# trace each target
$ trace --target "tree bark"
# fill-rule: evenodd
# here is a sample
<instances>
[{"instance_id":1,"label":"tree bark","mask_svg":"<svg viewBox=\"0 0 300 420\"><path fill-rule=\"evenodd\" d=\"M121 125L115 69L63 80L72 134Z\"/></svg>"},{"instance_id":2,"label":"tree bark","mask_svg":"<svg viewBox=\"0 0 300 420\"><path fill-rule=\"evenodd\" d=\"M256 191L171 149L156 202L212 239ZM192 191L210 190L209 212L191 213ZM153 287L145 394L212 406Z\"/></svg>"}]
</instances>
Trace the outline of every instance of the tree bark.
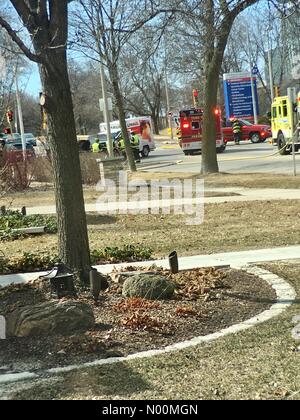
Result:
<instances>
[{"instance_id":1,"label":"tree bark","mask_svg":"<svg viewBox=\"0 0 300 420\"><path fill-rule=\"evenodd\" d=\"M59 256L62 261L73 269L80 271L90 269L90 257L87 226L84 202L80 164L72 100L67 68L67 60L65 51L49 50L44 57L45 63L39 67L45 95L47 99L46 108L48 120L50 147L54 172L54 180L56 195L56 202L58 218L58 236Z\"/></svg>"},{"instance_id":2,"label":"tree bark","mask_svg":"<svg viewBox=\"0 0 300 420\"><path fill-rule=\"evenodd\" d=\"M154 111L152 114L151 118L152 118L153 123L154 127L154 131L156 135L159 135L159 130L160 132L159 125L159 115Z\"/></svg>"},{"instance_id":3,"label":"tree bark","mask_svg":"<svg viewBox=\"0 0 300 420\"><path fill-rule=\"evenodd\" d=\"M130 142L128 131L125 118L125 109L120 87L119 82L118 70L115 64L109 64L108 66L112 85L117 107L118 111L120 124L125 146L126 153L130 170L132 173L137 171L134 157Z\"/></svg>"},{"instance_id":4,"label":"tree bark","mask_svg":"<svg viewBox=\"0 0 300 420\"><path fill-rule=\"evenodd\" d=\"M235 17L235 15L228 12L222 23L217 30L215 26L215 19L214 0L206 0L206 9L205 22L206 28L205 39L207 40L205 54L205 71L206 81L204 99L204 115L202 149L202 163L201 174L219 173L219 168L217 159L216 140L216 124L214 111L217 106L219 78L225 51L227 43Z\"/></svg>"},{"instance_id":5,"label":"tree bark","mask_svg":"<svg viewBox=\"0 0 300 420\"><path fill-rule=\"evenodd\" d=\"M208 77L206 81L204 99L205 103L203 121L203 130L202 153L202 168L201 170L202 174L216 173L219 172L219 168L217 159L216 148L216 124L214 110L216 106L217 101L218 85L218 77L219 73L218 69L211 68L209 72Z\"/></svg>"}]
</instances>

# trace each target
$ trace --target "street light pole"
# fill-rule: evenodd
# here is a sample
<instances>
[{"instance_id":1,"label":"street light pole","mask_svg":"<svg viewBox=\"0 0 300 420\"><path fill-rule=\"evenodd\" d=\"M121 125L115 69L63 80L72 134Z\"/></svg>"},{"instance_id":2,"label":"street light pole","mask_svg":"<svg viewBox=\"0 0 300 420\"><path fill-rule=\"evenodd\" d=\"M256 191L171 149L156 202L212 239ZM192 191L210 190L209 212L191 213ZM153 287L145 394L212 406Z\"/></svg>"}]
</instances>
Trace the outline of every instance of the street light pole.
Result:
<instances>
[{"instance_id":1,"label":"street light pole","mask_svg":"<svg viewBox=\"0 0 300 420\"><path fill-rule=\"evenodd\" d=\"M168 71L167 64L168 66L167 54L167 50L166 35L164 38L165 66L165 81L166 95L166 99L167 111L166 109L167 114L168 126L171 136L171 140L173 141L174 140L174 136L173 129L171 112L170 105L169 85L168 75Z\"/></svg>"},{"instance_id":2,"label":"street light pole","mask_svg":"<svg viewBox=\"0 0 300 420\"><path fill-rule=\"evenodd\" d=\"M26 159L26 143L24 127L23 116L22 111L20 94L18 80L18 69L16 69L15 78L16 95L17 105L18 115L20 130L22 145L23 153L23 157L25 161Z\"/></svg>"},{"instance_id":3,"label":"street light pole","mask_svg":"<svg viewBox=\"0 0 300 420\"><path fill-rule=\"evenodd\" d=\"M272 104L274 101L274 84L273 73L272 60L271 51L269 47L268 52L268 56L269 74L269 78L270 88Z\"/></svg>"},{"instance_id":4,"label":"street light pole","mask_svg":"<svg viewBox=\"0 0 300 420\"><path fill-rule=\"evenodd\" d=\"M253 108L254 120L255 124L258 124L258 120L257 107L255 91L254 79L253 70L253 65L251 57L251 47L250 38L249 29L247 26L248 49L249 51L249 64L250 70L251 86L252 100Z\"/></svg>"},{"instance_id":5,"label":"street light pole","mask_svg":"<svg viewBox=\"0 0 300 420\"><path fill-rule=\"evenodd\" d=\"M167 110L167 114L168 124L171 135L171 140L175 139L174 138L173 127L172 122L172 118L170 108L170 101L169 90L169 86L167 69L166 67L165 72L165 78L166 94Z\"/></svg>"},{"instance_id":6,"label":"street light pole","mask_svg":"<svg viewBox=\"0 0 300 420\"><path fill-rule=\"evenodd\" d=\"M106 83L105 77L104 66L101 62L100 65L100 71L101 83L103 99L103 108L104 118L106 125L107 142L108 148L108 153L110 158L114 158L113 146L113 142L111 133L110 120L110 114L109 110L108 97Z\"/></svg>"}]
</instances>

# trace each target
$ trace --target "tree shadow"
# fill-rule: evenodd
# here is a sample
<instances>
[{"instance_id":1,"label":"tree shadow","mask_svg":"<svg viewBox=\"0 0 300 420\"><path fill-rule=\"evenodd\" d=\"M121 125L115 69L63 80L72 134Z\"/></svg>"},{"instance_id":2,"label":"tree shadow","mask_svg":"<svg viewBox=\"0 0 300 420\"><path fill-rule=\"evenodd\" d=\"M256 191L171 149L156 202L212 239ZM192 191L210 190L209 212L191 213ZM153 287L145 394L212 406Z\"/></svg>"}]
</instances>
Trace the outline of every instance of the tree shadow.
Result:
<instances>
[{"instance_id":1,"label":"tree shadow","mask_svg":"<svg viewBox=\"0 0 300 420\"><path fill-rule=\"evenodd\" d=\"M114 224L117 222L117 218L113 216L107 215L102 215L95 213L89 213L86 215L87 219L87 224L90 225L105 225Z\"/></svg>"},{"instance_id":2,"label":"tree shadow","mask_svg":"<svg viewBox=\"0 0 300 420\"><path fill-rule=\"evenodd\" d=\"M113 399L116 397L125 397L125 399L130 399L131 395L135 393L149 390L153 387L143 379L142 375L130 368L126 363L121 362L114 364L105 366L93 367L73 371L62 376L56 375L53 379L36 381L33 386L10 393L9 399L16 400L28 400L79 399Z\"/></svg>"}]
</instances>

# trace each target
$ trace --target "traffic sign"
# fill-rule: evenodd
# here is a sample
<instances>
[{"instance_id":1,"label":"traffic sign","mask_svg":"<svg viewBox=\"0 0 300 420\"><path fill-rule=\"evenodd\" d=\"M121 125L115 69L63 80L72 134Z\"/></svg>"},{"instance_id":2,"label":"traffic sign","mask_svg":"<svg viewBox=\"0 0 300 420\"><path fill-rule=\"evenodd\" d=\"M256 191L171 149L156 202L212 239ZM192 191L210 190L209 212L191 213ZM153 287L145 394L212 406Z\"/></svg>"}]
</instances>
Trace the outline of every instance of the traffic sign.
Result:
<instances>
[{"instance_id":1,"label":"traffic sign","mask_svg":"<svg viewBox=\"0 0 300 420\"><path fill-rule=\"evenodd\" d=\"M257 65L254 65L252 69L252 74L254 75L258 75L259 74L259 70Z\"/></svg>"},{"instance_id":2,"label":"traffic sign","mask_svg":"<svg viewBox=\"0 0 300 420\"><path fill-rule=\"evenodd\" d=\"M225 98L226 116L228 120L233 117L244 118L254 117L251 83L251 77L250 73L244 72L246 73L229 73L224 75L224 90ZM255 98L257 106L257 112L259 107L258 103L258 99L256 77L252 79L254 79Z\"/></svg>"}]
</instances>

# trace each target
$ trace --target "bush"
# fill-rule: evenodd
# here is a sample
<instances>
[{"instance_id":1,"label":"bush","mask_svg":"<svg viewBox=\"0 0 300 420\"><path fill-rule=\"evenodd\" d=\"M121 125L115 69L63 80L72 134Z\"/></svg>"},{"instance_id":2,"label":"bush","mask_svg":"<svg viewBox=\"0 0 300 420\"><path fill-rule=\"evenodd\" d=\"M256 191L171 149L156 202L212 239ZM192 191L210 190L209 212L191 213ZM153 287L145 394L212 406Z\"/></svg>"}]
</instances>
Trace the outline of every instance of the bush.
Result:
<instances>
[{"instance_id":1,"label":"bush","mask_svg":"<svg viewBox=\"0 0 300 420\"><path fill-rule=\"evenodd\" d=\"M57 221L56 217L39 215L23 216L23 214L17 211L6 211L6 213L0 216L0 241L16 240L27 235L25 235L19 232L14 232L14 229L18 229L34 227L40 227L45 226L46 228L45 232L49 234L53 234L57 233Z\"/></svg>"},{"instance_id":2,"label":"bush","mask_svg":"<svg viewBox=\"0 0 300 420\"><path fill-rule=\"evenodd\" d=\"M90 185L95 185L99 182L100 178L100 173L99 164L97 163L97 159L101 157L100 156L87 152L84 152L80 153L80 160L82 176L83 184Z\"/></svg>"},{"instance_id":3,"label":"bush","mask_svg":"<svg viewBox=\"0 0 300 420\"><path fill-rule=\"evenodd\" d=\"M0 261L0 273L3 274L19 273L41 271L51 270L58 261L58 257L55 255L49 255L46 253L25 253L18 257L7 258L3 257Z\"/></svg>"},{"instance_id":4,"label":"bush","mask_svg":"<svg viewBox=\"0 0 300 420\"><path fill-rule=\"evenodd\" d=\"M116 263L126 261L142 261L151 259L153 251L151 248L145 247L141 245L136 246L132 245L125 245L121 248L117 247L107 247L103 249L94 250L91 254L92 264L101 264L104 260L112 263Z\"/></svg>"},{"instance_id":5,"label":"bush","mask_svg":"<svg viewBox=\"0 0 300 420\"><path fill-rule=\"evenodd\" d=\"M36 252L34 253L25 253L17 257L12 257L8 258L0 256L0 274L8 274L29 272L42 271L47 271L53 268L59 261L58 255L53 254L49 254L46 252ZM124 248L113 247L109 247L102 249L95 250L91 252L91 261L92 265L96 265L112 263L140 261L152 259L152 250L141 245L137 246L131 245L124 245Z\"/></svg>"},{"instance_id":6,"label":"bush","mask_svg":"<svg viewBox=\"0 0 300 420\"><path fill-rule=\"evenodd\" d=\"M2 191L22 191L28 188L32 182L34 169L34 165L32 160L24 161L19 159L18 155L11 154L9 159L4 159L2 162L1 174L0 185Z\"/></svg>"},{"instance_id":7,"label":"bush","mask_svg":"<svg viewBox=\"0 0 300 420\"><path fill-rule=\"evenodd\" d=\"M35 159L34 166L34 177L35 181L39 182L52 183L53 181L53 170L52 166L51 161L48 157L40 156L39 156Z\"/></svg>"}]
</instances>

